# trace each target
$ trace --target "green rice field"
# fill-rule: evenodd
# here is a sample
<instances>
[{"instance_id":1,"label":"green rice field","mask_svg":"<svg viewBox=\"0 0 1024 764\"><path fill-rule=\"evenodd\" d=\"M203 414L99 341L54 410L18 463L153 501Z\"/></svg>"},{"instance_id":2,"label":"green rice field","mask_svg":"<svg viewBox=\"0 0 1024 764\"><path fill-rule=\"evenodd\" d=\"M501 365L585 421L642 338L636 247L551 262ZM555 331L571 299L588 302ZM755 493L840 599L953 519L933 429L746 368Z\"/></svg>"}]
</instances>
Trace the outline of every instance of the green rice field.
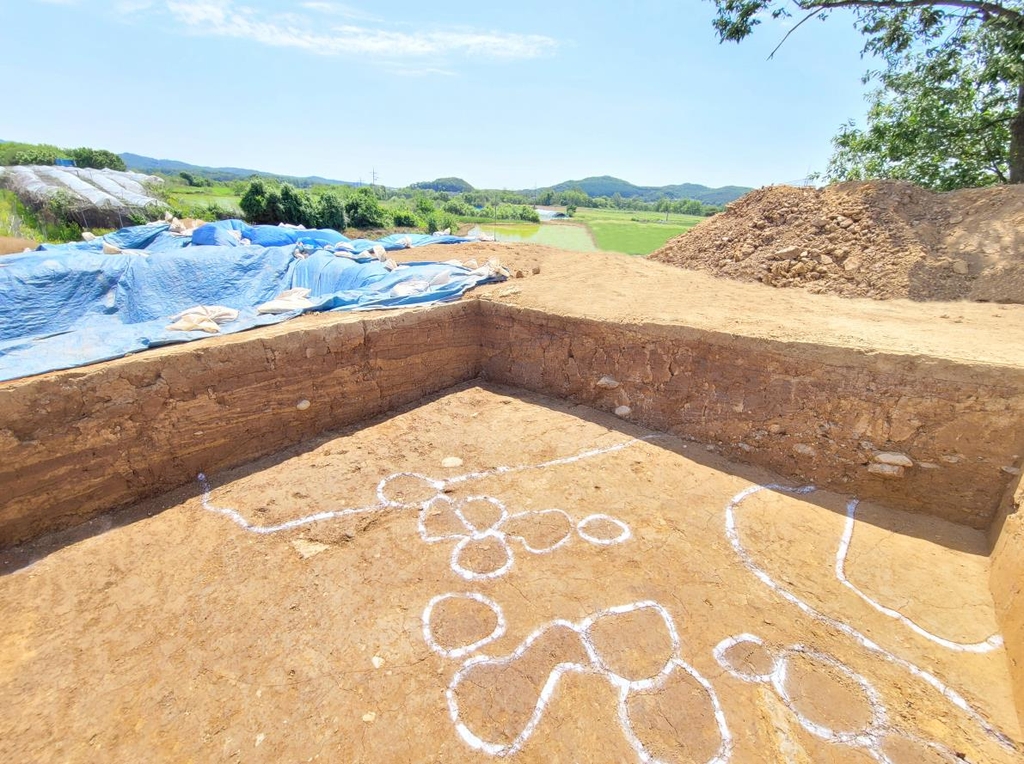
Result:
<instances>
[{"instance_id":1,"label":"green rice field","mask_svg":"<svg viewBox=\"0 0 1024 764\"><path fill-rule=\"evenodd\" d=\"M667 223L663 213L586 208L579 208L572 220L584 223L592 234L594 242L599 250L621 252L633 255L647 255L662 247L668 240L685 232L705 219L699 216L671 214Z\"/></svg>"},{"instance_id":2,"label":"green rice field","mask_svg":"<svg viewBox=\"0 0 1024 764\"><path fill-rule=\"evenodd\" d=\"M483 233L494 236L497 241L512 242L529 242L574 251L589 252L598 251L599 247L595 244L588 229L581 225L562 223L545 223L541 224L523 223L500 223L496 224L480 224L472 229L468 235Z\"/></svg>"},{"instance_id":3,"label":"green rice field","mask_svg":"<svg viewBox=\"0 0 1024 764\"><path fill-rule=\"evenodd\" d=\"M571 221L558 221L540 224L514 223L480 224L469 233L493 234L498 241L527 242L551 246L572 251L609 251L637 255L647 255L662 247L668 240L685 232L705 219L699 216L671 215L666 223L664 214L623 210L579 208Z\"/></svg>"}]
</instances>

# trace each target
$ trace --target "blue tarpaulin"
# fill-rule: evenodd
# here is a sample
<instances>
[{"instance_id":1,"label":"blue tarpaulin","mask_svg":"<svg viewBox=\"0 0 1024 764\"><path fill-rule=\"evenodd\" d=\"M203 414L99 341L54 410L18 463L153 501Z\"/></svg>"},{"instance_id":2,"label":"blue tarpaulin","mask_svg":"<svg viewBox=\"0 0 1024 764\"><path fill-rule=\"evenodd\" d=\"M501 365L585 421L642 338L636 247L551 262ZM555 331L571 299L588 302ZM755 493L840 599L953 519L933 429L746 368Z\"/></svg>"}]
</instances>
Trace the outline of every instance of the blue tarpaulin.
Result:
<instances>
[{"instance_id":1,"label":"blue tarpaulin","mask_svg":"<svg viewBox=\"0 0 1024 764\"><path fill-rule=\"evenodd\" d=\"M455 299L476 285L504 278L490 266L473 269L455 263L421 262L399 265L381 260L386 252L432 244L469 242L474 240L452 236L394 235L377 241L351 240L334 230L309 230L272 226L249 226L241 221L224 221L199 227L191 236L172 234L166 224L129 227L88 242L41 246L34 252L0 257L0 381L113 359L152 347L210 337L205 331L180 331L167 328L179 313L198 306L221 306L239 311L236 319L219 325L219 333L231 333L283 321L307 311L395 308ZM309 290L301 307L273 315L256 310L282 293L297 288Z\"/></svg>"}]
</instances>

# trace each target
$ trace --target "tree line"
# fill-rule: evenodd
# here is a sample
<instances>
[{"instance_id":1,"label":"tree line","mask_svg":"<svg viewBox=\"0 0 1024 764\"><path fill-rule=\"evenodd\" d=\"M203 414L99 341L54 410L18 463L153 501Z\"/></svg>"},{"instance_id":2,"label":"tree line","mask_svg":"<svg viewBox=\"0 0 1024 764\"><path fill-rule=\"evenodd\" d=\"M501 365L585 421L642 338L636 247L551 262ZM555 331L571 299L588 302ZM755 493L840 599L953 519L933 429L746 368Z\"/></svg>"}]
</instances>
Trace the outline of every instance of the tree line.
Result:
<instances>
[{"instance_id":1,"label":"tree line","mask_svg":"<svg viewBox=\"0 0 1024 764\"><path fill-rule=\"evenodd\" d=\"M110 169L123 171L127 169L121 157L107 150L84 147L68 149L46 144L30 144L14 142L1 142L0 147L0 166L35 165L54 165L58 159L65 160L73 160L78 167L97 169Z\"/></svg>"}]
</instances>

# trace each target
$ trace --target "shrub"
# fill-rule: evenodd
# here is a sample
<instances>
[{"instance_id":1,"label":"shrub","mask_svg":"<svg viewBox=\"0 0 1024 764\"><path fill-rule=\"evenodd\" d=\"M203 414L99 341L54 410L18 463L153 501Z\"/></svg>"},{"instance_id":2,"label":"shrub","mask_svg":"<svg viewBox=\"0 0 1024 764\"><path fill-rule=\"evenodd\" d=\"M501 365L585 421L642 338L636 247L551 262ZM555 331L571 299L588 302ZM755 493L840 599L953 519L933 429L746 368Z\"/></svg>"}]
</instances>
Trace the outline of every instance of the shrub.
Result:
<instances>
[{"instance_id":1,"label":"shrub","mask_svg":"<svg viewBox=\"0 0 1024 764\"><path fill-rule=\"evenodd\" d=\"M449 214L460 216L473 216L477 211L462 199L453 199L444 204L442 209Z\"/></svg>"},{"instance_id":2,"label":"shrub","mask_svg":"<svg viewBox=\"0 0 1024 764\"><path fill-rule=\"evenodd\" d=\"M433 233L442 231L446 229L450 230L454 235L457 231L460 224L457 218L450 213L439 211L434 211L424 219L424 228L427 233Z\"/></svg>"},{"instance_id":3,"label":"shrub","mask_svg":"<svg viewBox=\"0 0 1024 764\"><path fill-rule=\"evenodd\" d=\"M261 223L266 214L267 190L264 182L260 179L253 179L248 186L240 200L239 205L246 220L253 224Z\"/></svg>"},{"instance_id":4,"label":"shrub","mask_svg":"<svg viewBox=\"0 0 1024 764\"><path fill-rule=\"evenodd\" d=\"M66 151L79 167L101 169L107 168L120 171L126 171L127 167L121 157L107 150L82 147Z\"/></svg>"},{"instance_id":5,"label":"shrub","mask_svg":"<svg viewBox=\"0 0 1024 764\"><path fill-rule=\"evenodd\" d=\"M423 224L421 220L416 214L409 210L400 208L392 211L393 225L397 227L405 227L418 228Z\"/></svg>"},{"instance_id":6,"label":"shrub","mask_svg":"<svg viewBox=\"0 0 1024 764\"><path fill-rule=\"evenodd\" d=\"M371 187L360 187L346 202L345 209L349 224L355 228L368 229L388 228L391 224L391 217L386 209L381 204Z\"/></svg>"},{"instance_id":7,"label":"shrub","mask_svg":"<svg viewBox=\"0 0 1024 764\"><path fill-rule=\"evenodd\" d=\"M346 222L344 202L336 192L328 191L321 196L318 202L318 227L343 231L346 227Z\"/></svg>"},{"instance_id":8,"label":"shrub","mask_svg":"<svg viewBox=\"0 0 1024 764\"><path fill-rule=\"evenodd\" d=\"M416 196L414 203L414 208L416 212L425 217L436 210L435 206L432 200L425 196Z\"/></svg>"}]
</instances>

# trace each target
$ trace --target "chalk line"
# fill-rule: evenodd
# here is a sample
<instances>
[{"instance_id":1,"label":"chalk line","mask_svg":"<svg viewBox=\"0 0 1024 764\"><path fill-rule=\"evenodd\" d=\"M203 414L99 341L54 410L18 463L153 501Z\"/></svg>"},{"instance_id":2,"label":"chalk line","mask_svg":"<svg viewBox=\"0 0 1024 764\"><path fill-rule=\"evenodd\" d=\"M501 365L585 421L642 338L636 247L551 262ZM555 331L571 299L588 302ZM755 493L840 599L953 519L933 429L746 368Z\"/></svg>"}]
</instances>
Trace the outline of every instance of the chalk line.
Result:
<instances>
[{"instance_id":1,"label":"chalk line","mask_svg":"<svg viewBox=\"0 0 1024 764\"><path fill-rule=\"evenodd\" d=\"M439 494L446 488L469 481L518 472L568 464L620 451L640 443L667 437L659 434L653 434L601 448L585 450L572 455L530 465L500 466L489 470L470 473L441 480L437 480L415 473L400 472L387 476L378 483L377 490L378 503L363 507L322 512L298 518L277 525L263 526L250 523L237 510L213 506L211 499L212 489L205 473L199 473L197 479L202 489L201 502L204 509L227 517L244 530L260 534L270 534L292 530L317 522L377 511L388 508L408 509L420 507L423 502L405 503L386 498L384 491L390 482L402 476L423 480Z\"/></svg>"},{"instance_id":2,"label":"chalk line","mask_svg":"<svg viewBox=\"0 0 1024 764\"><path fill-rule=\"evenodd\" d=\"M448 593L435 596L429 602L422 615L422 625L424 639L430 648L444 657L454 659L473 652L503 636L506 630L506 621L501 607L492 599L476 592L467 593ZM436 605L450 599L468 599L481 603L490 609L496 616L496 626L490 634L474 642L453 648L445 648L435 641L431 624L432 613Z\"/></svg>"},{"instance_id":3,"label":"chalk line","mask_svg":"<svg viewBox=\"0 0 1024 764\"><path fill-rule=\"evenodd\" d=\"M771 576L756 564L739 539L734 512L742 502L751 496L765 489L800 495L809 494L817 489L812 485L794 488L775 484L750 486L734 496L725 507L725 528L727 537L743 564L764 584L810 617L828 625L852 638L867 649L880 655L886 660L903 668L935 689L949 702L972 718L988 734L993 737L1002 745L1012 750L1017 749L1009 737L991 725L985 717L971 705L956 691L945 684L931 673L890 652L853 627L819 611L774 581Z\"/></svg>"},{"instance_id":4,"label":"chalk line","mask_svg":"<svg viewBox=\"0 0 1024 764\"><path fill-rule=\"evenodd\" d=\"M868 680L831 655L801 644L793 645L773 653L760 637L750 634L741 634L723 639L712 651L717 662L731 674L745 682L769 685L802 727L815 736L834 744L840 744L864 750L881 764L896 764L884 752L883 745L886 738L892 736L905 738L930 748L950 762L957 762L954 752L944 746L890 724L884 702L880 694ZM869 723L859 730L835 730L814 721L801 712L794 702L787 684L789 665L792 657L802 655L828 665L860 688L871 710L872 717ZM753 674L733 666L726 655L731 648L742 644L753 644L765 651L773 664L768 674Z\"/></svg>"},{"instance_id":5,"label":"chalk line","mask_svg":"<svg viewBox=\"0 0 1024 764\"><path fill-rule=\"evenodd\" d=\"M680 669L695 679L706 693L714 709L714 716L721 739L720 747L707 764L724 764L731 757L733 742L720 701L713 687L698 671L679 657L680 638L672 617L665 607L653 601L641 601L597 611L577 623L561 619L554 620L536 629L507 656L492 658L480 655L466 660L455 673L445 693L452 721L459 735L468 746L494 756L504 757L517 753L535 732L562 676L567 673L590 674L604 677L618 692L618 716L624 735L642 762L652 764L658 763L637 735L628 711L628 700L633 693L654 691L661 688L675 670ZM578 636L588 657L588 663L559 662L552 668L541 689L529 720L511 743L503 744L485 740L462 721L457 695L458 688L478 666L508 666L522 657L532 645L549 631L556 628L566 628ZM671 656L656 674L637 680L630 680L616 673L608 667L592 639L590 630L601 618L648 609L653 610L661 617L672 646Z\"/></svg>"},{"instance_id":6,"label":"chalk line","mask_svg":"<svg viewBox=\"0 0 1024 764\"><path fill-rule=\"evenodd\" d=\"M974 643L964 643L945 639L928 631L909 618L895 610L881 604L862 591L848 579L845 573L845 564L854 531L856 512L859 503L859 499L851 499L847 505L847 517L843 534L836 554L835 573L840 582L873 608L888 617L897 620L919 635L950 650L977 653L986 653L1003 646L1003 637L999 634L990 635L985 641Z\"/></svg>"}]
</instances>

